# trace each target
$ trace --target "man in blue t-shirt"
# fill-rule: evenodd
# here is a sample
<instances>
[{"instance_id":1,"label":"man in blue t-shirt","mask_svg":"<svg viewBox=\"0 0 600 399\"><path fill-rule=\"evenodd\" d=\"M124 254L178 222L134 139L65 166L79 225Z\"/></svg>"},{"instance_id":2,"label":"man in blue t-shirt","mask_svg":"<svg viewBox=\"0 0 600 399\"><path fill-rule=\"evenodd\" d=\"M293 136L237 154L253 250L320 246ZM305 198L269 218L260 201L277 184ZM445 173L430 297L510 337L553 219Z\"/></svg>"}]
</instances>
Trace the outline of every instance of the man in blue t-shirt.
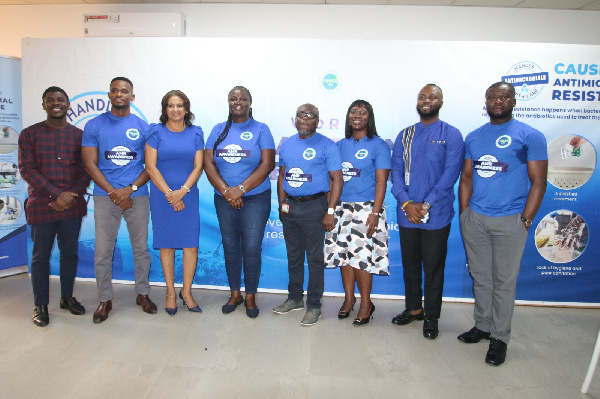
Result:
<instances>
[{"instance_id":1,"label":"man in blue t-shirt","mask_svg":"<svg viewBox=\"0 0 600 399\"><path fill-rule=\"evenodd\" d=\"M148 124L137 116L131 113L131 102L135 98L132 81L124 77L116 77L111 82L108 96L111 103L111 110L89 121L85 127L82 140L82 156L86 170L94 182L95 258L95 272L100 303L93 316L94 323L100 323L106 320L112 307L112 264L116 238L122 216L126 221L134 257L136 302L146 313L157 313L157 308L148 295L150 288L148 277L151 261L147 246L147 240L149 216L149 196L147 184L149 177L144 167L144 149L147 138Z\"/></svg>"},{"instance_id":2,"label":"man in blue t-shirt","mask_svg":"<svg viewBox=\"0 0 600 399\"><path fill-rule=\"evenodd\" d=\"M450 226L454 213L454 187L459 175L464 156L464 143L462 135L458 129L439 119L439 112L443 104L443 92L436 84L427 84L418 94L416 109L420 117L420 122L402 131L395 141L392 158L392 193L397 200L397 216L399 225L406 304L405 310L392 319L392 324L405 325L415 320L425 320L423 327L423 337L434 340L439 334L438 322L441 312L445 264ZM422 278L423 270L425 275L424 290L422 289ZM423 290L426 306L422 307Z\"/></svg>"},{"instance_id":3,"label":"man in blue t-shirt","mask_svg":"<svg viewBox=\"0 0 600 399\"><path fill-rule=\"evenodd\" d=\"M288 257L288 270L289 274L288 299L282 304L272 310L279 315L295 310L303 309L304 260L306 255L309 273L307 292L307 311L301 322L304 327L316 324L321 314L321 299L324 289L324 230L331 231L334 227L334 211L340 197L343 185L342 165L339 149L332 140L316 132L319 119L318 109L313 104L305 104L298 107L295 122L298 134L286 140L280 147L279 159L278 196L280 213Z\"/></svg>"},{"instance_id":4,"label":"man in blue t-shirt","mask_svg":"<svg viewBox=\"0 0 600 399\"><path fill-rule=\"evenodd\" d=\"M514 307L517 277L529 228L541 204L546 188L548 162L546 140L542 133L523 123L512 118L512 110L516 103L514 86L504 82L496 82L486 90L486 109L491 121L471 133L465 139L465 157L459 187L459 218L469 269L474 281L474 311L475 327L457 337L463 343L476 343L488 338L490 342L485 359L486 363L497 366L504 363L511 332L511 323Z\"/></svg>"}]
</instances>

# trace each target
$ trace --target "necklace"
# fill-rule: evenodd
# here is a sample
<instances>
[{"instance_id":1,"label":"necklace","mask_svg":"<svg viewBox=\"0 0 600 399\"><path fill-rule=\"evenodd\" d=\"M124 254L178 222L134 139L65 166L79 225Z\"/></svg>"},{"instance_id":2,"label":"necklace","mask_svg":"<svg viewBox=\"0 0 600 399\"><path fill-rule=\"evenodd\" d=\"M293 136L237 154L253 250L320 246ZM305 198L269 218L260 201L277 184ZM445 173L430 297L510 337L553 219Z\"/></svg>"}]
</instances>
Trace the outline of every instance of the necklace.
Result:
<instances>
[{"instance_id":1,"label":"necklace","mask_svg":"<svg viewBox=\"0 0 600 399\"><path fill-rule=\"evenodd\" d=\"M184 130L186 126L182 123L178 126L176 127L172 124L167 121L166 125L168 129L172 131L173 132L180 132Z\"/></svg>"}]
</instances>

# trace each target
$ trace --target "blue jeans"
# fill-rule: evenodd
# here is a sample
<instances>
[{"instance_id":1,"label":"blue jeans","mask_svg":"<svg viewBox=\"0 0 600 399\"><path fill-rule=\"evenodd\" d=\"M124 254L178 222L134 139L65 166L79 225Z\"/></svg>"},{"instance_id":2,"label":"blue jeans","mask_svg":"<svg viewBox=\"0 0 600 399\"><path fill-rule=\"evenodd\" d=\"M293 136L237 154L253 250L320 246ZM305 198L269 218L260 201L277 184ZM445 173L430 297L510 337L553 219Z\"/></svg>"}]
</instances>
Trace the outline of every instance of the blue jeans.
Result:
<instances>
[{"instance_id":1,"label":"blue jeans","mask_svg":"<svg viewBox=\"0 0 600 399\"><path fill-rule=\"evenodd\" d=\"M60 253L60 271L61 297L72 297L78 262L78 242L82 218L72 218L74 219L63 220L35 225L31 225L31 236L33 243L31 270L31 278L35 305L49 305L49 280L51 251L56 237Z\"/></svg>"},{"instance_id":2,"label":"blue jeans","mask_svg":"<svg viewBox=\"0 0 600 399\"><path fill-rule=\"evenodd\" d=\"M243 196L243 206L239 210L232 208L222 196L215 194L214 201L220 228L225 259L226 270L231 291L240 291L242 267L243 269L245 290L246 294L256 294L258 286L261 270L262 243L265 229L271 207L271 189L252 196Z\"/></svg>"},{"instance_id":3,"label":"blue jeans","mask_svg":"<svg viewBox=\"0 0 600 399\"><path fill-rule=\"evenodd\" d=\"M320 309L322 296L324 291L324 272L325 268L324 251L325 230L323 228L322 221L328 207L326 195L317 199L305 202L295 202L289 198L283 201L289 205L289 213L282 213L282 221L288 259L289 282L288 287L288 300L302 300L304 293L303 286L305 269L304 265L305 255L308 264L307 309Z\"/></svg>"}]
</instances>

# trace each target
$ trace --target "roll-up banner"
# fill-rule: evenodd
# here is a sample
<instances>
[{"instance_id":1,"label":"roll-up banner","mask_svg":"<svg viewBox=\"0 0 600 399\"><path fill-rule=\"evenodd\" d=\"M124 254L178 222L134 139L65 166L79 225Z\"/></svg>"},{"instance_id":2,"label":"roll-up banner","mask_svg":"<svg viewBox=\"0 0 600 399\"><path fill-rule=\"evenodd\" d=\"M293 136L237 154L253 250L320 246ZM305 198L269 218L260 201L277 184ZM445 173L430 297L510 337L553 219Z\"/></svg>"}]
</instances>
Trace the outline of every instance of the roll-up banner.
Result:
<instances>
[{"instance_id":1,"label":"roll-up banner","mask_svg":"<svg viewBox=\"0 0 600 399\"><path fill-rule=\"evenodd\" d=\"M21 104L21 60L16 58L0 56L0 277L27 271L27 232L24 208L24 202L26 195L26 184L21 178L18 168L18 138L22 127Z\"/></svg>"},{"instance_id":2,"label":"roll-up banner","mask_svg":"<svg viewBox=\"0 0 600 399\"><path fill-rule=\"evenodd\" d=\"M107 92L111 78L124 75L134 81L134 112L149 122L158 122L161 98L168 90L179 89L188 94L196 121L207 137L214 125L227 119L229 89L242 84L252 92L254 118L269 125L277 146L296 133L293 120L298 106L309 101L321 110L318 131L335 140L343 138L346 110L355 99L366 99L373 105L379 135L391 145L400 130L417 122L416 101L419 90L427 83L436 83L443 91L445 100L439 117L459 129L464 136L489 121L485 108L484 92L490 84L503 80L515 85L518 97L513 116L541 131L547 139L549 158L549 181L545 198L530 230L518 280L517 301L588 306L600 304L600 246L595 243L595 229L599 227L599 207L593 205L600 181L595 170L600 133L600 46L526 43L356 40L153 38L87 38L79 39L23 39L24 126L28 126L45 118L38 101L42 91L51 84L63 87L72 98L68 121L81 128L93 117L110 109ZM200 180L201 233L195 285L227 287L219 228L214 208L212 188L204 176ZM277 167L270 176L273 190L272 207L263 242L263 259L260 289L286 291L288 281L286 252L276 198ZM444 293L445 299L472 300L472 286L456 215L452 222L446 266ZM388 187L385 203L388 215L391 276L375 276L373 283L373 295L402 297L404 289L395 200ZM93 258L94 246L93 198L89 198L89 216L84 220L80 240L79 277L94 278ZM133 281L133 259L126 228L123 222L116 244L113 278L119 280ZM152 249L151 225L149 243L152 255L151 282L164 281L157 249ZM326 292L343 292L339 270L326 270ZM176 256L176 275L181 283L181 252ZM54 254L52 272L58 274L58 257Z\"/></svg>"}]
</instances>

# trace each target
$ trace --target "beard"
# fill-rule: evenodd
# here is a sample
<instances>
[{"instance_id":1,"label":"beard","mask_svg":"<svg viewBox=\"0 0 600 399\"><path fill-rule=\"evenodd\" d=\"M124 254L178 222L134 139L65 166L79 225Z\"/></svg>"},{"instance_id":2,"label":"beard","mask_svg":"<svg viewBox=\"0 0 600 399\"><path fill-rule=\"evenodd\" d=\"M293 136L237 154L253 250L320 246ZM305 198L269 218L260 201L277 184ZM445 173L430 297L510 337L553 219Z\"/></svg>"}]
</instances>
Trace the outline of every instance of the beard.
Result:
<instances>
[{"instance_id":1,"label":"beard","mask_svg":"<svg viewBox=\"0 0 600 399\"><path fill-rule=\"evenodd\" d=\"M298 130L298 134L302 136L309 136L315 133L317 131L315 130Z\"/></svg>"},{"instance_id":2,"label":"beard","mask_svg":"<svg viewBox=\"0 0 600 399\"><path fill-rule=\"evenodd\" d=\"M129 107L129 104L118 104L120 105L112 104L111 102L111 107L113 107L117 109L124 109Z\"/></svg>"},{"instance_id":3,"label":"beard","mask_svg":"<svg viewBox=\"0 0 600 399\"><path fill-rule=\"evenodd\" d=\"M489 117L492 119L496 120L505 119L511 116L512 116L512 108L498 114L493 114L488 112Z\"/></svg>"},{"instance_id":4,"label":"beard","mask_svg":"<svg viewBox=\"0 0 600 399\"><path fill-rule=\"evenodd\" d=\"M439 115L439 112L441 107L432 107L428 112L424 112L420 110L418 106L416 108L419 115L424 118L429 118L434 117Z\"/></svg>"}]
</instances>

